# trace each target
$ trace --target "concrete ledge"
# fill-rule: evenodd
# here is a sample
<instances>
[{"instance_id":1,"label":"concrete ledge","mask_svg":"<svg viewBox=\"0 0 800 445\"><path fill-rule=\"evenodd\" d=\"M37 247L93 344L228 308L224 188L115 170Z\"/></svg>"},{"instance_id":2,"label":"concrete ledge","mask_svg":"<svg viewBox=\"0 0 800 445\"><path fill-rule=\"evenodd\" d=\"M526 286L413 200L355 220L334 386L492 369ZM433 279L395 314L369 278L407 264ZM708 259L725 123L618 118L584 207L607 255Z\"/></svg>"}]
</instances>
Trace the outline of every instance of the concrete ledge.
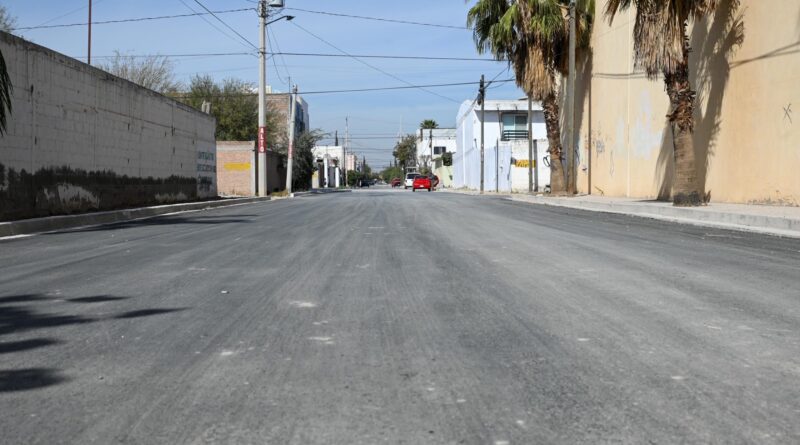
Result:
<instances>
[{"instance_id":1,"label":"concrete ledge","mask_svg":"<svg viewBox=\"0 0 800 445\"><path fill-rule=\"evenodd\" d=\"M14 236L61 230L81 227L107 224L157 216L179 212L203 210L230 206L269 201L271 198L242 198L240 199L227 199L147 207L71 215L57 216L0 223L0 237Z\"/></svg>"},{"instance_id":2,"label":"concrete ledge","mask_svg":"<svg viewBox=\"0 0 800 445\"><path fill-rule=\"evenodd\" d=\"M595 198L591 199L550 197L522 195L512 195L508 199L515 201L585 210L629 215L696 225L754 232L796 238L800 238L800 209L740 205L712 204L706 207L675 207L668 203L645 201L622 200Z\"/></svg>"}]
</instances>

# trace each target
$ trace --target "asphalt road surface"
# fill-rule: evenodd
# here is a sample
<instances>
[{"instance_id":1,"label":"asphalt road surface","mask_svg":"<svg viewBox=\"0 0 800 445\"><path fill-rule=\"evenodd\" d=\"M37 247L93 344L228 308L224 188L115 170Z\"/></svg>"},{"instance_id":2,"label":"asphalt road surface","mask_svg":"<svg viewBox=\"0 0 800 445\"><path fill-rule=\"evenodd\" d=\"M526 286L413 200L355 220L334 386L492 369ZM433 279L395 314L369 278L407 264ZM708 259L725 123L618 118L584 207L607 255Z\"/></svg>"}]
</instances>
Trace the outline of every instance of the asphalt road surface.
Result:
<instances>
[{"instance_id":1,"label":"asphalt road surface","mask_svg":"<svg viewBox=\"0 0 800 445\"><path fill-rule=\"evenodd\" d=\"M206 444L305 444L800 443L800 241L507 201L498 198L382 189L316 196L165 217L0 242L0 442L4 444Z\"/></svg>"}]
</instances>

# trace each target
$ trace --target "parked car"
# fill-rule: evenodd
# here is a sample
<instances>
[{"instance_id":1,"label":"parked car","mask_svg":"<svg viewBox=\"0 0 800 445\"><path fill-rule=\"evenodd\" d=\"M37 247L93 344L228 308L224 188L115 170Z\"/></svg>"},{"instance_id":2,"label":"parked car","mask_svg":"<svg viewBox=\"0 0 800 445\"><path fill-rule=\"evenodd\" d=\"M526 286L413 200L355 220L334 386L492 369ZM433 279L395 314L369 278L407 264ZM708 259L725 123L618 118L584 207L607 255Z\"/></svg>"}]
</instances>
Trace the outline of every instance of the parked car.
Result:
<instances>
[{"instance_id":1,"label":"parked car","mask_svg":"<svg viewBox=\"0 0 800 445\"><path fill-rule=\"evenodd\" d=\"M393 178L391 181L391 185L394 189L394 187L398 187L402 184L402 180L399 178Z\"/></svg>"},{"instance_id":2,"label":"parked car","mask_svg":"<svg viewBox=\"0 0 800 445\"><path fill-rule=\"evenodd\" d=\"M430 193L433 189L433 183L431 177L421 175L417 175L414 179L412 185L412 191L416 191L418 189L427 189Z\"/></svg>"},{"instance_id":3,"label":"parked car","mask_svg":"<svg viewBox=\"0 0 800 445\"><path fill-rule=\"evenodd\" d=\"M363 188L364 187L370 187L371 183L371 180L367 179L361 179L363 180L359 180L359 187Z\"/></svg>"},{"instance_id":4,"label":"parked car","mask_svg":"<svg viewBox=\"0 0 800 445\"><path fill-rule=\"evenodd\" d=\"M413 183L416 177L421 176L417 173L408 173L405 178L404 187L406 189L411 188L413 187Z\"/></svg>"}]
</instances>

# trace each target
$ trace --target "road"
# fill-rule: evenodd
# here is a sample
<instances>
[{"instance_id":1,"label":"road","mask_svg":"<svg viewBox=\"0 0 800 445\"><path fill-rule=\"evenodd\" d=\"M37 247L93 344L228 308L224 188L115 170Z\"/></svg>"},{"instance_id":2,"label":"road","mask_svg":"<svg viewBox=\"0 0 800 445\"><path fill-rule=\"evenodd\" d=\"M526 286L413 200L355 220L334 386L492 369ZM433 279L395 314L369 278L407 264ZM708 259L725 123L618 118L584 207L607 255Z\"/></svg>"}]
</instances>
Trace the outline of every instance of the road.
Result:
<instances>
[{"instance_id":1,"label":"road","mask_svg":"<svg viewBox=\"0 0 800 445\"><path fill-rule=\"evenodd\" d=\"M378 189L361 192L321 195L172 216L0 242L0 442L7 444L124 444L273 443L315 444L750 443L800 443L800 241L567 209L515 203L500 198Z\"/></svg>"}]
</instances>

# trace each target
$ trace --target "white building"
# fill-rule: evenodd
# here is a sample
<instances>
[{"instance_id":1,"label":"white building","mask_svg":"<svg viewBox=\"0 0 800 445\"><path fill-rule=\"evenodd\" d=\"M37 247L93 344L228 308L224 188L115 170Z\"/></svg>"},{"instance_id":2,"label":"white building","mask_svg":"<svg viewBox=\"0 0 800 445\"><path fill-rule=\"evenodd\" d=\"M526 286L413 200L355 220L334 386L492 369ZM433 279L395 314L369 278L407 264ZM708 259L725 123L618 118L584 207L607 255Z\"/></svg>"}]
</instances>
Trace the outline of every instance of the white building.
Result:
<instances>
[{"instance_id":1,"label":"white building","mask_svg":"<svg viewBox=\"0 0 800 445\"><path fill-rule=\"evenodd\" d=\"M344 185L344 173L343 169L344 163L344 148L341 146L315 146L312 152L315 158L317 168L312 177L312 188L337 188Z\"/></svg>"},{"instance_id":2,"label":"white building","mask_svg":"<svg viewBox=\"0 0 800 445\"><path fill-rule=\"evenodd\" d=\"M424 167L429 169L440 178L440 182L442 186L449 187L452 185L452 167L444 165L442 158L445 153L453 153L457 152L456 128L438 128L436 129L419 129L417 136L417 143L416 148L418 169Z\"/></svg>"},{"instance_id":3,"label":"white building","mask_svg":"<svg viewBox=\"0 0 800 445\"><path fill-rule=\"evenodd\" d=\"M519 100L487 100L484 109L484 191L528 191L528 164L529 160L528 129L528 99ZM460 108L457 119L456 139L457 143L457 151L453 158L453 186L457 188L480 189L481 106L472 101L465 101ZM532 132L537 159L534 165L534 172L538 174L539 191L543 191L550 182L550 176L547 135L543 111L540 103L533 102Z\"/></svg>"}]
</instances>

